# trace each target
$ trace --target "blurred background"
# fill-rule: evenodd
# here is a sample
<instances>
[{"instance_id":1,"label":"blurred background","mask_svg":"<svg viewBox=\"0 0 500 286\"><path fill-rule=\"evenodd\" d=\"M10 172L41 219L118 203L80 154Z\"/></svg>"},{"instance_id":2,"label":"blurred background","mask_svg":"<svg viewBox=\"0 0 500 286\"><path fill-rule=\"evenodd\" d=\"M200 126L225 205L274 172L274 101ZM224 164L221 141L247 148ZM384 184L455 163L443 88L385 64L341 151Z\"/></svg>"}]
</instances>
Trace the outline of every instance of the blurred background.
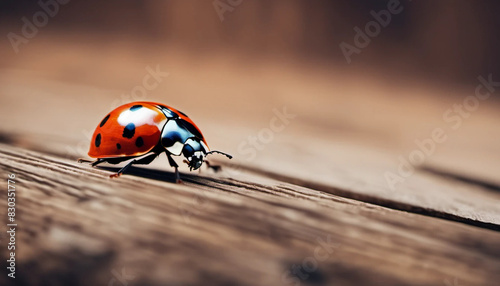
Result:
<instances>
[{"instance_id":1,"label":"blurred background","mask_svg":"<svg viewBox=\"0 0 500 286\"><path fill-rule=\"evenodd\" d=\"M148 44L162 47L165 52L174 45L179 45L198 56L210 56L214 53L236 53L243 58L264 59L271 57L291 61L306 60L327 65L345 65L346 61L339 47L340 42L352 43L355 25L362 28L373 18L369 11L378 12L387 8L389 1L317 1L313 2L302 0L280 1L167 1L109 1L97 4L92 1L63 0L59 11L40 32L42 37L50 32L65 33L80 40L80 44L93 40L110 42L134 39L142 44L136 51L145 51L144 45ZM498 53L500 42L496 32L500 24L498 16L499 6L498 1L418 1L397 0L403 11L393 16L390 22L363 53L353 61L353 65L377 67L382 72L404 73L414 76L420 76L436 80L449 80L471 83L478 74L499 72L500 60ZM12 1L4 0L0 2L2 29L19 34L23 16L29 19L42 8L37 1ZM31 49L22 46L23 53ZM120 49L133 49L129 45Z\"/></svg>"},{"instance_id":2,"label":"blurred background","mask_svg":"<svg viewBox=\"0 0 500 286\"><path fill-rule=\"evenodd\" d=\"M158 101L186 112L203 131L210 147L234 155L233 162L255 172L240 172L233 179L265 186L268 173L303 181L304 186L322 186L309 196L324 197L323 188L352 194L351 198L367 197L386 202L408 204L408 209L450 214L459 222L462 218L498 225L499 209L496 197L500 184L500 85L490 85L491 96L470 107L481 78L500 82L500 1L364 0L338 1L277 0L250 0L164 1L0 0L0 142L56 156L46 158L64 158L73 169L89 171L90 166L73 166L77 158L86 157L92 133L104 116L117 106L133 101ZM434 268L446 273L475 274L486 282L495 281L484 274L496 265L477 267L475 248L482 249L487 257L496 250L458 223L461 232L441 232L440 224L427 226L411 214L391 212L382 214L390 219L389 235L377 237L383 221L379 217L346 212L326 212L324 207L283 191L291 207L273 203L269 210L281 209L283 215L270 217L245 204L267 198L246 196L255 189L232 186L213 178L224 188L215 191L202 185L175 186L135 174L128 177L146 187L155 185L155 196L148 197L158 208L140 207L144 192L135 192L136 184L120 189L127 181L100 180L105 171L100 170L92 181L110 203L94 211L85 176L59 166L72 183L58 185L43 177L53 174L50 168L33 167L31 171L42 175L25 179L21 186L34 186L27 194L37 204L32 209L24 198L19 201L24 227L46 230L53 226L51 207L69 218L71 230L85 232L92 238L96 232L115 238L120 254L117 265L129 260L149 278L151 263L155 264L153 278L163 282L165 275L195 277L184 264L197 269L215 269L239 276L239 272L215 258L232 256L240 265L265 271L280 280L280 256L266 246L275 243L285 257L307 244L292 235L296 225L312 241L312 225L324 215L333 223L321 226L337 233L346 241L358 241L351 250L367 256L355 256L370 269L384 268L398 277ZM220 195L223 206L234 204L236 210L250 213L246 222L228 212L221 212L220 219L229 222L223 233L233 234L221 239L201 219L194 226L184 224L176 208L184 198L201 190ZM37 232L20 232L20 261L44 259L29 278L39 284L37 272L61 274L59 265L45 259L48 249L59 247L59 239L71 245L86 244L62 232L41 240ZM435 147L416 168L416 174L397 184L398 193L390 189L384 173L397 173L402 160L420 148L416 141L428 140L440 128L447 139ZM439 255L451 246L450 239L461 239L458 247L473 258L469 268L444 263ZM252 235L242 229L252 224L258 233L270 230L271 234L259 253L251 249ZM181 255L167 255L147 247L150 237L170 246ZM60 260L60 264L75 271L87 262L77 253L72 261ZM336 220L355 221L359 219L365 233L348 226L337 227ZM144 167L171 172L166 157ZM429 227L428 238L399 227L407 223L410 227ZM348 273L339 263L340 279L353 275L355 285L363 272L355 269ZM440 249L433 254L411 246L426 243ZM95 224L79 214L86 210L103 220ZM412 280L413 285L429 285L428 281L442 281L444 277L434 276L435 280ZM291 208L303 204L318 212L301 212ZM394 254L401 259L386 265L386 253ZM431 267L413 262L430 255ZM273 238L282 229L289 245ZM109 282L109 269L97 265L105 280ZM210 219L212 204L199 217ZM272 130L276 117L282 124L280 130ZM56 196L50 196L34 188L50 189ZM129 242L141 237L138 251ZM429 170L454 178L448 182ZM112 207L124 205L125 215ZM196 256L203 247L210 255ZM467 261L452 254L450 261ZM459 185L454 179L477 183ZM202 280L213 277L200 271ZM76 202L55 199L58 195ZM350 264L352 256L344 256L344 260ZM400 215L406 220L393 220Z\"/></svg>"},{"instance_id":3,"label":"blurred background","mask_svg":"<svg viewBox=\"0 0 500 286\"><path fill-rule=\"evenodd\" d=\"M2 114L9 117L8 123L2 127L6 133L25 133L56 136L60 141L83 142L79 148L71 150L74 156L84 156L89 133L109 109L136 99L158 101L177 107L191 115L205 132L210 144L237 154L239 144L268 124L274 109L286 107L299 118L267 148L258 153L257 163L268 164L297 153L307 153L324 147L306 147L299 142L312 137L308 142L321 141L342 153L354 153L351 146L367 147L391 160L414 149L414 139L427 137L435 127L450 128L442 117L446 110L474 93L480 75L500 78L500 40L498 36L500 4L496 1L312 1L301 0L279 1L104 1L2 1L0 5L0 23L2 38L0 42L0 70ZM450 139L425 163L494 181L499 168L498 96L492 96L458 129L448 133ZM350 55L348 61L340 46L343 42L355 48L356 26L364 31L389 5L397 10L384 26L378 25L368 44ZM151 68L168 74L155 87L144 92L143 80ZM46 126L59 126L43 130L21 111L39 114L39 107L51 105L51 113L40 115L37 121ZM272 146L292 146L287 154L276 154ZM333 160L363 161L363 158L341 158L333 156Z\"/></svg>"}]
</instances>

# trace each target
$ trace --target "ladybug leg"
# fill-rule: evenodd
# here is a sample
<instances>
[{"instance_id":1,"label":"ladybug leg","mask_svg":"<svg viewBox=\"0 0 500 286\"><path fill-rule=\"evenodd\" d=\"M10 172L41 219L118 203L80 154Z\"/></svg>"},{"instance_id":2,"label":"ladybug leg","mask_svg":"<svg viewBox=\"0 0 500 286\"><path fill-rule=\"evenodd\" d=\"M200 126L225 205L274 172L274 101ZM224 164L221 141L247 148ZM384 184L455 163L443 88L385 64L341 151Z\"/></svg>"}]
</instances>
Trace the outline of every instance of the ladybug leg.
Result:
<instances>
[{"instance_id":1,"label":"ladybug leg","mask_svg":"<svg viewBox=\"0 0 500 286\"><path fill-rule=\"evenodd\" d=\"M178 169L178 165L177 164L173 159L169 153L166 153L169 163L175 170L176 179L176 183L182 183Z\"/></svg>"},{"instance_id":2,"label":"ladybug leg","mask_svg":"<svg viewBox=\"0 0 500 286\"><path fill-rule=\"evenodd\" d=\"M134 164L136 160L133 160L131 161L117 172L117 173L110 175L110 178L116 178L118 177L124 172L133 164Z\"/></svg>"},{"instance_id":3,"label":"ladybug leg","mask_svg":"<svg viewBox=\"0 0 500 286\"><path fill-rule=\"evenodd\" d=\"M118 177L126 171L131 165L136 164L148 164L152 162L158 155L157 153L153 153L145 157L139 159L135 159L131 161L121 169L115 174L110 175L110 178L114 178Z\"/></svg>"},{"instance_id":4,"label":"ladybug leg","mask_svg":"<svg viewBox=\"0 0 500 286\"><path fill-rule=\"evenodd\" d=\"M90 166L94 167L101 163L106 162L106 160L104 159L98 159L90 164L92 165Z\"/></svg>"},{"instance_id":5,"label":"ladybug leg","mask_svg":"<svg viewBox=\"0 0 500 286\"><path fill-rule=\"evenodd\" d=\"M217 165L212 165L214 164L208 163L210 162L206 160L204 161L206 164L208 169L212 169L215 172L219 172L221 170L221 166Z\"/></svg>"},{"instance_id":6,"label":"ladybug leg","mask_svg":"<svg viewBox=\"0 0 500 286\"><path fill-rule=\"evenodd\" d=\"M80 158L76 161L79 163L91 163L91 166L94 167L97 165L106 161L106 159L98 159L94 161L81 158Z\"/></svg>"}]
</instances>

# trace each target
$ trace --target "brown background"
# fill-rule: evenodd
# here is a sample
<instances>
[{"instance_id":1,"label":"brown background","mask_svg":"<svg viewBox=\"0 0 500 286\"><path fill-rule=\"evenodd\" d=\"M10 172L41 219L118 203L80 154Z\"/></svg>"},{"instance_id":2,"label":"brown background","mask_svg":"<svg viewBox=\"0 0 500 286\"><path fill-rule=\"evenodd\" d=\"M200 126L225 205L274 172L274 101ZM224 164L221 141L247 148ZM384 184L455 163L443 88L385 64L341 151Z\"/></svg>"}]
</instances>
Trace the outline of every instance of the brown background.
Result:
<instances>
[{"instance_id":1,"label":"brown background","mask_svg":"<svg viewBox=\"0 0 500 286\"><path fill-rule=\"evenodd\" d=\"M316 1L312 3L306 0L278 1L242 1L235 10L224 13L225 22L221 22L214 8L213 1L108 1L102 3L74 0L63 6L62 13L58 13L43 30L55 30L72 34L90 33L113 38L132 37L168 48L175 43L189 49L194 53L208 56L215 52L237 51L246 57L257 58L264 56L293 58L324 62L331 65L344 65L345 60L338 46L343 40L352 44L355 26L362 27L373 19L369 12L387 9L387 1ZM500 40L497 32L500 22L497 16L500 8L497 1L448 1L399 1L404 11L393 16L391 22L354 63L360 66L373 65L382 68L390 67L392 73L408 72L411 76L417 75L439 80L453 80L468 83L478 74L499 72L500 58L497 52L500 47ZM40 9L36 1L4 1L0 3L2 28L15 32L20 29L20 17L31 15Z\"/></svg>"},{"instance_id":2,"label":"brown background","mask_svg":"<svg viewBox=\"0 0 500 286\"><path fill-rule=\"evenodd\" d=\"M21 187L18 200L19 225L19 251L20 285L107 285L124 266L135 275L132 285L286 285L280 275L313 254L318 239L331 235L340 248L301 284L310 285L492 285L499 279L500 179L500 104L497 91L468 116L455 131L442 117L446 111L473 94L480 75L500 80L498 3L494 1L402 1L403 12L393 17L389 25L348 65L338 47L341 42L353 43L354 26L362 27L371 20L370 11L386 8L387 1L244 1L220 21L211 1L71 1L62 7L54 18L15 53L6 35L11 32L21 35L22 17L30 18L40 9L36 1L0 1L0 139L1 174L16 173ZM172 184L173 174L164 156L148 166L135 168L118 180L108 180L112 167L96 169L75 162L78 157L85 157L93 129L112 108L132 100L130 94L148 73L147 66L170 74L141 99L162 102L185 111L201 128L211 147L234 154L233 161L216 158L225 171L192 173L182 166L183 186ZM407 179L391 191L383 175L388 171L397 173L400 157L407 158L417 147L414 141L429 138L435 128L442 128L448 137ZM269 127L275 111L285 109L297 116L250 158L240 146Z\"/></svg>"}]
</instances>

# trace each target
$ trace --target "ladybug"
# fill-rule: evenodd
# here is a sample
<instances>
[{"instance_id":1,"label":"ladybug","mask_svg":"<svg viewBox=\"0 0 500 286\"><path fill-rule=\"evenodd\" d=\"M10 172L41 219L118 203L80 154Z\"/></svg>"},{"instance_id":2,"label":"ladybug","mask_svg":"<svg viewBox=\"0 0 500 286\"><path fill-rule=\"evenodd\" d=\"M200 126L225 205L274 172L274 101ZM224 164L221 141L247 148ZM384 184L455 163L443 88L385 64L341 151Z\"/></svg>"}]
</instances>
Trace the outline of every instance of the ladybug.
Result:
<instances>
[{"instance_id":1,"label":"ladybug","mask_svg":"<svg viewBox=\"0 0 500 286\"><path fill-rule=\"evenodd\" d=\"M93 167L103 162L117 164L124 161L132 160L111 177L118 177L134 164L149 164L159 155L165 151L170 165L175 168L176 182L181 182L177 164L172 157L183 155L190 170L195 170L201 167L204 161L210 167L216 170L218 167L212 166L204 159L208 154L217 153L224 155L231 159L231 155L218 151L210 151L203 135L198 127L185 113L161 103L149 102L133 102L118 107L105 116L95 130L92 138L88 155L98 160L92 161L82 159L78 162L90 162Z\"/></svg>"}]
</instances>

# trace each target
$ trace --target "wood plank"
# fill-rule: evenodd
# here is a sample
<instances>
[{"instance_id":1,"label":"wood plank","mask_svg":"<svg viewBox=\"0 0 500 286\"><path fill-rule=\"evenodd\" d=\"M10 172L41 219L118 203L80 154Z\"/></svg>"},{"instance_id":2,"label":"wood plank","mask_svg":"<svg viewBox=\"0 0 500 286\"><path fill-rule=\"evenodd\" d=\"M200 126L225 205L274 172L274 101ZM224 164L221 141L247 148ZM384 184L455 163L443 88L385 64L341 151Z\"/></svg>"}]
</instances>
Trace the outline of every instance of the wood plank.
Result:
<instances>
[{"instance_id":1,"label":"wood plank","mask_svg":"<svg viewBox=\"0 0 500 286\"><path fill-rule=\"evenodd\" d=\"M447 281L457 281L462 285L495 285L499 278L500 233L445 220L393 210L344 198L255 174L241 172L237 177L225 178L215 174L183 174L186 184L180 185L172 184L173 174L162 170L134 168L129 175L113 180L108 178L109 171L96 169L67 160L7 145L0 144L0 167L3 174L16 173L18 182L18 251L19 279L30 285L37 285L41 280L58 286L69 280L80 279L83 285L107 285L113 278L113 271L125 271L134 275L130 285L295 285L299 282L310 285L374 285L443 285ZM311 273L302 269L304 280L286 276L291 266L311 263ZM321 245L318 241L329 239L332 253L314 252ZM7 258L2 250L1 259ZM5 208L5 199L0 202Z\"/></svg>"},{"instance_id":2,"label":"wood plank","mask_svg":"<svg viewBox=\"0 0 500 286\"><path fill-rule=\"evenodd\" d=\"M271 107L268 111L256 110L251 118L267 118L260 127L248 121L231 124L229 120L213 121L211 110L198 110L197 117L201 117L204 127L210 135L210 144L233 154L236 158L231 163L279 176L298 179L309 186L315 186L326 192L340 194L336 190L348 190L342 195L360 200L403 210L424 212L474 225L498 230L500 223L500 186L494 181L475 176L479 170L470 173L473 182L445 176L440 173L425 171L435 166L444 166L444 173L455 171L445 167L450 164L438 165L432 155L428 164L417 166L415 172L392 190L383 175L388 172L398 175L399 157L408 155L410 151L392 150L361 144L351 135L341 136L328 125L313 129L302 123L307 114L300 114L300 110L289 107L292 112L299 112L299 119L291 122L284 131L276 134L271 144L265 144L254 159L249 159L246 153L241 153L238 148L241 143L247 141L248 135L256 135L261 130L268 127L269 121L274 115ZM104 90L95 91L91 86L79 88L56 81L48 81L29 74L23 74L23 82L19 78L20 74L14 73L7 80L2 82L5 104L0 107L0 111L9 115L10 123L3 128L17 143L32 149L66 157L69 149L72 158L83 156L87 150L89 140L86 136L109 108L92 102L113 102L112 92ZM90 90L98 95L79 103L81 112L76 112L71 108L58 108L56 116L39 118L37 125L27 122L23 113L11 111L20 109L29 114L36 114L45 102L60 102L62 106L69 106L71 100L66 97L69 92L77 98L84 98ZM45 98L31 98L29 104L18 100L17 94L35 94L39 90L52 90ZM468 169L460 153L454 152L452 162L462 162L460 174L464 174ZM497 115L485 107L485 113L480 115L492 120ZM485 126L482 133L476 130L471 134L476 138L487 137ZM404 124L412 125L412 116L408 115ZM209 99L197 97L197 101L209 104ZM495 173L496 167L489 163L489 173ZM56 128L39 128L39 126L59 126ZM24 77L35 77L27 83ZM385 136L384 144L391 144ZM488 153L497 154L490 147ZM436 150L436 158L443 158ZM72 118L71 124L63 118ZM485 119L474 123L490 122ZM447 158L451 156L445 152L443 156ZM297 138L312 138L305 141ZM374 136L384 136L375 132ZM234 115L235 123L239 117ZM223 131L230 128L230 133ZM387 125L387 129L395 127Z\"/></svg>"}]
</instances>

